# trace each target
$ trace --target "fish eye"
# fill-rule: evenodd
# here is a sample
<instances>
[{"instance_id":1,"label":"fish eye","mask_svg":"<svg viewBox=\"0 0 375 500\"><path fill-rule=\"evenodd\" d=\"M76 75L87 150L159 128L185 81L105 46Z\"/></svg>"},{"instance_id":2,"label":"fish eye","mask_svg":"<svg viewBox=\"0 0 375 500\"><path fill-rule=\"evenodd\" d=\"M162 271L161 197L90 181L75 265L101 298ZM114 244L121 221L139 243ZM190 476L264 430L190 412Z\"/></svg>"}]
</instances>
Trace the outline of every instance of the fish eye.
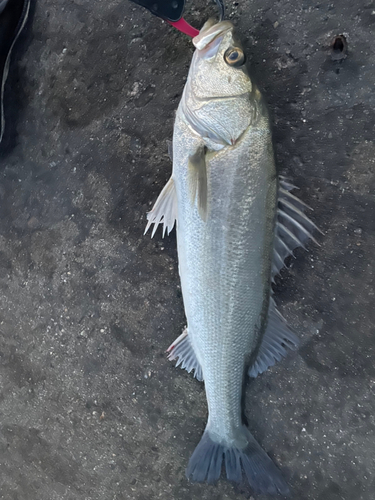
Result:
<instances>
[{"instance_id":1,"label":"fish eye","mask_svg":"<svg viewBox=\"0 0 375 500\"><path fill-rule=\"evenodd\" d=\"M225 62L229 65L233 67L238 67L242 66L245 62L245 56L243 52L240 48L236 47L231 47L225 52L224 56Z\"/></svg>"}]
</instances>

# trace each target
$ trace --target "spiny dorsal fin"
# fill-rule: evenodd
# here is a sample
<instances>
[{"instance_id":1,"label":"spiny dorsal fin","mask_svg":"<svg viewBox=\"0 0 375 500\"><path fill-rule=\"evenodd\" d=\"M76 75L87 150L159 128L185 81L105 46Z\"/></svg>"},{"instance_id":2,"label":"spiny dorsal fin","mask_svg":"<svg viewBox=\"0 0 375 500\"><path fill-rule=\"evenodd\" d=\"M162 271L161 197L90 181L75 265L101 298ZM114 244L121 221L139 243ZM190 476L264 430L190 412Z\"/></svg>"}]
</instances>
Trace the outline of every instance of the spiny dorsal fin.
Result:
<instances>
[{"instance_id":1,"label":"spiny dorsal fin","mask_svg":"<svg viewBox=\"0 0 375 500\"><path fill-rule=\"evenodd\" d=\"M177 199L173 177L171 177L161 192L151 211L147 213L148 222L144 234L146 233L152 224L154 224L151 237L153 237L159 224L163 223L163 238L165 234L165 230L169 234L173 228L177 217Z\"/></svg>"},{"instance_id":2,"label":"spiny dorsal fin","mask_svg":"<svg viewBox=\"0 0 375 500\"><path fill-rule=\"evenodd\" d=\"M287 355L288 351L287 349L296 350L299 344L299 340L290 328L281 314L277 309L276 305L271 297L268 314L267 325L257 357L254 363L249 370L248 375L254 378L265 371L270 367Z\"/></svg>"},{"instance_id":3,"label":"spiny dorsal fin","mask_svg":"<svg viewBox=\"0 0 375 500\"><path fill-rule=\"evenodd\" d=\"M307 217L303 211L306 208L311 210L311 208L291 193L290 190L297 188L287 181L284 177L280 176L279 181L278 204L274 248L274 253L271 276L273 281L275 277L284 266L285 259L290 255L294 256L292 251L298 247L306 249L305 245L310 239L319 245L312 233L315 231L321 232L313 222Z\"/></svg>"}]
</instances>

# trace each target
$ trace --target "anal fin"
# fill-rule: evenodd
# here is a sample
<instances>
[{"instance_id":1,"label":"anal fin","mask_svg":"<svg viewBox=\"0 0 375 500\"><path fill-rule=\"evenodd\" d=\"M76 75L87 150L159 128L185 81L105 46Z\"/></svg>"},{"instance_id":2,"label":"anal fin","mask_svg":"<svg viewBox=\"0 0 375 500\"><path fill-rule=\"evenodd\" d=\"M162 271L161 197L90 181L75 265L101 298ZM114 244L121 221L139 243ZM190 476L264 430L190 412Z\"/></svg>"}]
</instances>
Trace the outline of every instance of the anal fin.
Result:
<instances>
[{"instance_id":1,"label":"anal fin","mask_svg":"<svg viewBox=\"0 0 375 500\"><path fill-rule=\"evenodd\" d=\"M288 354L288 349L292 350L296 350L299 344L299 340L287 324L281 313L277 310L276 305L271 297L269 307L267 325L257 357L254 363L249 370L248 375L254 378L265 371Z\"/></svg>"},{"instance_id":2,"label":"anal fin","mask_svg":"<svg viewBox=\"0 0 375 500\"><path fill-rule=\"evenodd\" d=\"M194 376L198 381L203 381L203 374L201 366L197 358L192 345L188 336L188 330L189 329L185 328L182 334L171 344L167 350L169 360L177 360L176 367L180 365L182 369L186 369L189 373L194 369Z\"/></svg>"},{"instance_id":3,"label":"anal fin","mask_svg":"<svg viewBox=\"0 0 375 500\"><path fill-rule=\"evenodd\" d=\"M161 192L154 205L151 211L147 213L148 222L144 234L146 233L152 224L154 224L151 237L153 237L160 223L163 223L163 238L165 234L165 230L169 234L173 228L177 217L177 199L174 181L172 177L171 177Z\"/></svg>"}]
</instances>

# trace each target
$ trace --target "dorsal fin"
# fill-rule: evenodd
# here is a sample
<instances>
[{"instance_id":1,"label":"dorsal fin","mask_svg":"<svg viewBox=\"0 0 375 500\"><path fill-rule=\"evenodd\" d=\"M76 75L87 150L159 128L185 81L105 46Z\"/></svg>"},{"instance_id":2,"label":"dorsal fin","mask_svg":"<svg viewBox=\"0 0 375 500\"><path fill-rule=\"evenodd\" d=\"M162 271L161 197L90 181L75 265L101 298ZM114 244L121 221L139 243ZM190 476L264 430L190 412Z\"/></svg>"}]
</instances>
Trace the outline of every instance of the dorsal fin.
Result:
<instances>
[{"instance_id":1,"label":"dorsal fin","mask_svg":"<svg viewBox=\"0 0 375 500\"><path fill-rule=\"evenodd\" d=\"M299 247L305 248L305 244L311 239L319 245L312 234L316 230L321 232L317 227L305 214L303 210L310 207L289 192L297 188L284 177L280 176L279 183L278 203L271 277L272 281L285 265L285 260L288 256L293 255L293 250ZM255 377L269 368L287 354L288 349L293 350L297 349L299 341L278 310L274 301L271 296L266 329L255 361L249 370L249 376Z\"/></svg>"},{"instance_id":2,"label":"dorsal fin","mask_svg":"<svg viewBox=\"0 0 375 500\"><path fill-rule=\"evenodd\" d=\"M254 378L265 371L288 354L288 349L292 350L296 350L299 344L299 340L293 332L291 328L287 325L286 321L278 310L273 299L271 297L269 307L266 330L255 361L248 371L249 376Z\"/></svg>"},{"instance_id":3,"label":"dorsal fin","mask_svg":"<svg viewBox=\"0 0 375 500\"><path fill-rule=\"evenodd\" d=\"M320 245L312 235L315 230L321 232L313 222L308 218L304 212L306 208L311 210L311 208L289 192L293 189L297 189L285 177L279 176L278 204L274 245L274 252L271 277L273 282L275 277L285 265L285 260L288 256L293 255L293 250L299 247L305 248L305 243L311 240Z\"/></svg>"}]
</instances>

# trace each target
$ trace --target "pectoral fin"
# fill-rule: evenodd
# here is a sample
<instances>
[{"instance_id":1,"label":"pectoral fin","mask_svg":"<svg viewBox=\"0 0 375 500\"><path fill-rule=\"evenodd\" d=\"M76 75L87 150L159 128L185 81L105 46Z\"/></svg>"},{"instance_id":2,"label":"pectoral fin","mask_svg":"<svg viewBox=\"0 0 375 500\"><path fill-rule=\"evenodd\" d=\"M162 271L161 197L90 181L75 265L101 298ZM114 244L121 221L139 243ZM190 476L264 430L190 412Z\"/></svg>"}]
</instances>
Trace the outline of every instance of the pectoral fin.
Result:
<instances>
[{"instance_id":1,"label":"pectoral fin","mask_svg":"<svg viewBox=\"0 0 375 500\"><path fill-rule=\"evenodd\" d=\"M207 221L207 214L208 206L207 208L208 196L207 176L206 159L206 150L205 146L200 146L194 154L189 157L188 164L188 168L189 190L192 202L193 204L197 198L197 206L199 214L203 221Z\"/></svg>"}]
</instances>

